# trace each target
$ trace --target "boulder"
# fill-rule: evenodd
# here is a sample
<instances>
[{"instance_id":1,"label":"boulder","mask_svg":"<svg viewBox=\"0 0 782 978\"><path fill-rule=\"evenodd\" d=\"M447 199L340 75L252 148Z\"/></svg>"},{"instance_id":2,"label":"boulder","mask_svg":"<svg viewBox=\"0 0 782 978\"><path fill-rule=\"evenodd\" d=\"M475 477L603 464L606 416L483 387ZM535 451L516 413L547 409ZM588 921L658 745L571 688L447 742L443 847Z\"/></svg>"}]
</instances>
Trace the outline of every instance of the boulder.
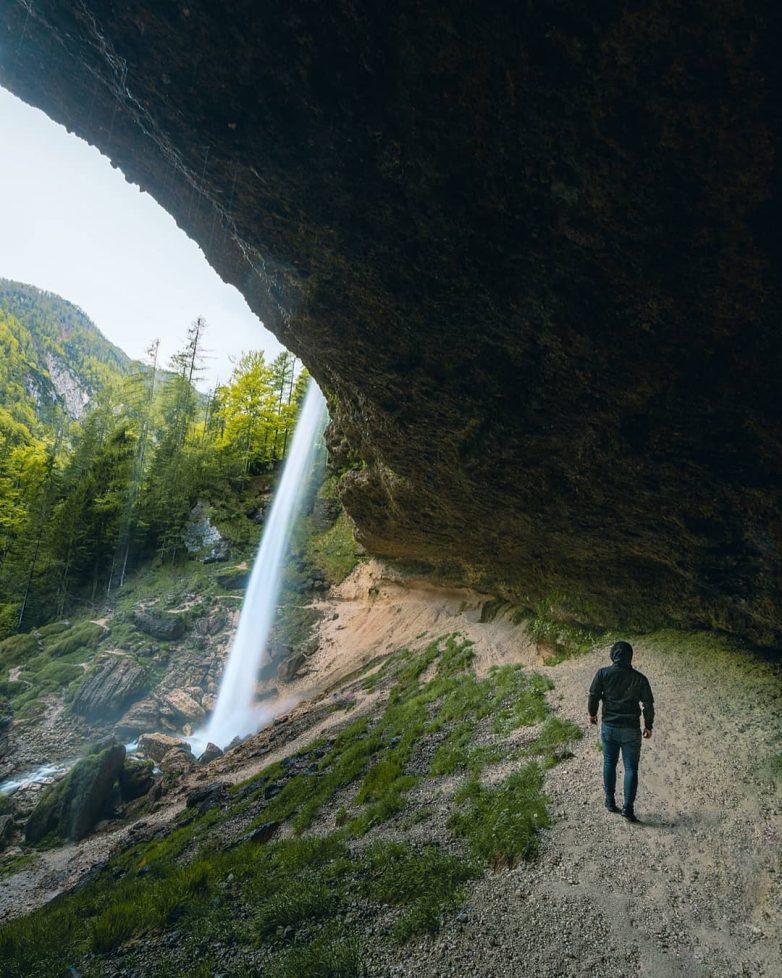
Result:
<instances>
[{"instance_id":1,"label":"boulder","mask_svg":"<svg viewBox=\"0 0 782 978\"><path fill-rule=\"evenodd\" d=\"M217 689L216 684L210 684L210 686L214 686L214 690L211 690L202 697L202 705L207 714L215 709L217 699L216 694Z\"/></svg>"},{"instance_id":2,"label":"boulder","mask_svg":"<svg viewBox=\"0 0 782 978\"><path fill-rule=\"evenodd\" d=\"M191 753L181 748L173 748L166 753L160 762L160 768L164 774L184 774L192 770L196 763L195 759Z\"/></svg>"},{"instance_id":3,"label":"boulder","mask_svg":"<svg viewBox=\"0 0 782 978\"><path fill-rule=\"evenodd\" d=\"M289 682L293 680L302 669L307 661L306 655L302 652L292 652L288 657L281 662L277 670L277 678L282 682Z\"/></svg>"},{"instance_id":4,"label":"boulder","mask_svg":"<svg viewBox=\"0 0 782 978\"><path fill-rule=\"evenodd\" d=\"M124 764L118 775L118 779L121 799L126 802L132 801L146 794L153 786L155 779L152 771L153 763L149 761L141 761L126 759Z\"/></svg>"},{"instance_id":5,"label":"boulder","mask_svg":"<svg viewBox=\"0 0 782 978\"><path fill-rule=\"evenodd\" d=\"M205 711L199 703L182 688L178 688L160 696L160 713L163 718L181 722L200 723L205 717Z\"/></svg>"},{"instance_id":6,"label":"boulder","mask_svg":"<svg viewBox=\"0 0 782 978\"><path fill-rule=\"evenodd\" d=\"M185 620L180 616L141 607L134 610L131 616L133 624L141 631L150 636L159 640L172 641L182 636L186 629Z\"/></svg>"},{"instance_id":7,"label":"boulder","mask_svg":"<svg viewBox=\"0 0 782 978\"><path fill-rule=\"evenodd\" d=\"M117 743L85 757L60 781L48 787L42 794L26 825L25 836L28 843L35 844L51 832L74 841L84 838L112 805L114 796L114 787L125 760L125 748Z\"/></svg>"},{"instance_id":8,"label":"boulder","mask_svg":"<svg viewBox=\"0 0 782 978\"><path fill-rule=\"evenodd\" d=\"M102 719L111 718L122 712L132 700L138 697L146 688L146 671L128 656L114 654L103 659L87 677L78 691L71 705L71 709L74 713L92 719Z\"/></svg>"},{"instance_id":9,"label":"boulder","mask_svg":"<svg viewBox=\"0 0 782 978\"><path fill-rule=\"evenodd\" d=\"M270 840L276 833L280 826L280 821L270 821L262 824L250 831L237 838L234 845L238 845L247 842L264 843Z\"/></svg>"},{"instance_id":10,"label":"boulder","mask_svg":"<svg viewBox=\"0 0 782 978\"><path fill-rule=\"evenodd\" d=\"M159 733L148 733L142 735L139 740L138 751L159 764L165 755L171 750L175 748L185 751L190 751L189 746L185 744L178 738Z\"/></svg>"},{"instance_id":11,"label":"boulder","mask_svg":"<svg viewBox=\"0 0 782 978\"><path fill-rule=\"evenodd\" d=\"M114 729L119 738L135 738L146 731L153 731L159 727L160 719L159 703L153 698L145 698L132 705L116 724Z\"/></svg>"},{"instance_id":12,"label":"boulder","mask_svg":"<svg viewBox=\"0 0 782 978\"><path fill-rule=\"evenodd\" d=\"M201 704L203 694L203 690L200 686L194 685L190 685L183 687L186 694L198 703Z\"/></svg>"},{"instance_id":13,"label":"boulder","mask_svg":"<svg viewBox=\"0 0 782 978\"><path fill-rule=\"evenodd\" d=\"M199 764L207 764L223 755L223 751L218 746L211 742L209 742L204 751L199 758Z\"/></svg>"}]
</instances>

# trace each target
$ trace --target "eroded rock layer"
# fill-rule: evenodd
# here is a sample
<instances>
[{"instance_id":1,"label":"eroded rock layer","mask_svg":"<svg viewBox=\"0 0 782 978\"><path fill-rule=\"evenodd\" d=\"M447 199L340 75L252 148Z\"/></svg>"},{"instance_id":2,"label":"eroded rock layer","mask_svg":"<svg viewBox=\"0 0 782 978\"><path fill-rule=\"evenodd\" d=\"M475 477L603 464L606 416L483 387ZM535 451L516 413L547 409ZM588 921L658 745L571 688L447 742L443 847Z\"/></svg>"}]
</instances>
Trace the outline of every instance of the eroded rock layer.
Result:
<instances>
[{"instance_id":1,"label":"eroded rock layer","mask_svg":"<svg viewBox=\"0 0 782 978\"><path fill-rule=\"evenodd\" d=\"M342 494L366 545L375 552L420 561L512 597L597 621L708 623L770 642L782 635L780 332L779 7L771 2L539 3L236 2L229 4L75 0L2 0L0 82L98 146L170 211L285 344L301 356L331 397L333 453L347 469Z\"/></svg>"}]
</instances>

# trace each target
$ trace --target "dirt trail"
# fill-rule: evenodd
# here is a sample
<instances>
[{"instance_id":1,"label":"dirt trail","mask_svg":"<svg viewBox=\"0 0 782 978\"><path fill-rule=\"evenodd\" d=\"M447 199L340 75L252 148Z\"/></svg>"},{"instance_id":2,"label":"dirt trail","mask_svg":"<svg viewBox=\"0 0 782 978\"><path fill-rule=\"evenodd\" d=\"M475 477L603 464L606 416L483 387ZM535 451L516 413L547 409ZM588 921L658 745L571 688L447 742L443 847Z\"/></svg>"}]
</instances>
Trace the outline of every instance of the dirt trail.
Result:
<instances>
[{"instance_id":1,"label":"dirt trail","mask_svg":"<svg viewBox=\"0 0 782 978\"><path fill-rule=\"evenodd\" d=\"M637 810L642 823L633 825L603 809L600 754L595 730L584 723L585 738L574 749L575 757L553 769L546 779L554 820L537 863L486 877L472 888L466 909L455 926L411 950L384 974L412 976L479 975L483 978L504 976L648 978L776 978L782 971L782 800L779 783L757 772L763 761L780 748L780 671L736 652L693 661L680 649L665 648L658 642L637 642L635 665L651 679L659 711L652 740L644 742ZM545 670L557 684L551 699L558 713L578 721L585 720L587 689L595 670L608 661L605 650Z\"/></svg>"}]
</instances>

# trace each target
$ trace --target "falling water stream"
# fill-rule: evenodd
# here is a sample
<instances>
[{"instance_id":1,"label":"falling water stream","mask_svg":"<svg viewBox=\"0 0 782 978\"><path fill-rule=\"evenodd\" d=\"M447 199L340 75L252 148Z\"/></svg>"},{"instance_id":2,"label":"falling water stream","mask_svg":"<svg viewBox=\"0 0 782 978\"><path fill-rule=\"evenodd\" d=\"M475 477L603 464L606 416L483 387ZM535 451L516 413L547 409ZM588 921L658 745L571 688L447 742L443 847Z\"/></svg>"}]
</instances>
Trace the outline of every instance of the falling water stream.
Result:
<instances>
[{"instance_id":1,"label":"falling water stream","mask_svg":"<svg viewBox=\"0 0 782 978\"><path fill-rule=\"evenodd\" d=\"M209 741L223 748L237 736L244 737L258 730L272 715L269 705L262 707L255 701L257 675L264 661L268 637L274 620L284 561L287 555L293 525L300 509L319 440L326 421L325 399L314 381L310 381L270 513L265 522L262 538L244 599L238 627L220 685L215 710L205 727L189 738L195 753L200 753Z\"/></svg>"}]
</instances>

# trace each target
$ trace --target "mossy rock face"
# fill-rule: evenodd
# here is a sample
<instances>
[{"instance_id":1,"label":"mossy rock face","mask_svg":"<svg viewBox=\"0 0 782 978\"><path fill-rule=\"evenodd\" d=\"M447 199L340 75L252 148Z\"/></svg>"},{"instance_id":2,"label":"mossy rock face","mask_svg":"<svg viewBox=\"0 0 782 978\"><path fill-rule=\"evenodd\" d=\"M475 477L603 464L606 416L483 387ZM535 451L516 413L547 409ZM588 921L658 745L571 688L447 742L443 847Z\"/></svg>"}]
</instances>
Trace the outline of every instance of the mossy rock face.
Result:
<instances>
[{"instance_id":1,"label":"mossy rock face","mask_svg":"<svg viewBox=\"0 0 782 978\"><path fill-rule=\"evenodd\" d=\"M76 841L86 836L105 812L106 806L111 802L115 784L122 770L125 757L125 748L121 745L112 745L97 753L86 756L60 781L46 789L28 821L25 830L26 841L30 844L35 844L51 833L62 838Z\"/></svg>"},{"instance_id":2,"label":"mossy rock face","mask_svg":"<svg viewBox=\"0 0 782 978\"><path fill-rule=\"evenodd\" d=\"M304 3L168 5L166 15L140 0L101 6L99 33L79 0L36 0L34 18L23 3L2 6L2 36L26 40L0 67L0 83L98 147L167 209L330 394L332 459L343 475L339 494L370 551L427 565L531 608L553 591L577 595L595 611L585 624L647 626L664 621L721 628L771 644L782 635L782 464L779 385L782 339L779 158L777 3L716 4L707 0L653 5L643 16L629 16L621 4L411 4Z\"/></svg>"},{"instance_id":3,"label":"mossy rock face","mask_svg":"<svg viewBox=\"0 0 782 978\"><path fill-rule=\"evenodd\" d=\"M150 790L155 780L153 773L154 764L150 761L140 761L132 759L126 759L118 777L121 799L125 801L131 801L144 795Z\"/></svg>"}]
</instances>

